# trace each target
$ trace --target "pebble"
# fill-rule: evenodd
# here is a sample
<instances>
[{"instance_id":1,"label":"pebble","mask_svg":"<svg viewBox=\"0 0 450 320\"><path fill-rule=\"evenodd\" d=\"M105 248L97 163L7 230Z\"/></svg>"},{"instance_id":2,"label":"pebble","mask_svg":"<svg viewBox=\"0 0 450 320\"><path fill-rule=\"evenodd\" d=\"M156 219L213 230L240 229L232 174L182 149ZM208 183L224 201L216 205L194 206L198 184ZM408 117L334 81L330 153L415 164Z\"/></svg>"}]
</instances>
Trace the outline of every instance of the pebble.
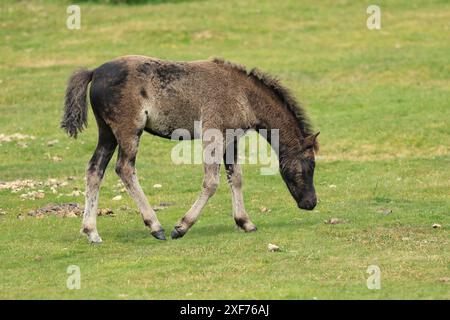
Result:
<instances>
[{"instance_id":1,"label":"pebble","mask_svg":"<svg viewBox=\"0 0 450 320\"><path fill-rule=\"evenodd\" d=\"M120 195L118 195L112 198L113 201L118 201L122 200L122 196Z\"/></svg>"}]
</instances>

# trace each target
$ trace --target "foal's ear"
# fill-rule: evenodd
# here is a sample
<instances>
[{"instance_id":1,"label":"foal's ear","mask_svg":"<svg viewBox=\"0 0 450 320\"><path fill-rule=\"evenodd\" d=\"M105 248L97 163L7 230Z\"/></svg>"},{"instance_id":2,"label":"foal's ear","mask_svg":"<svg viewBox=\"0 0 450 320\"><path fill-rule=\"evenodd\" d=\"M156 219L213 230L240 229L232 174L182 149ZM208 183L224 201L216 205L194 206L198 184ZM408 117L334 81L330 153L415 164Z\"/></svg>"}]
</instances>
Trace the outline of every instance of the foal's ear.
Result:
<instances>
[{"instance_id":1,"label":"foal's ear","mask_svg":"<svg viewBox=\"0 0 450 320\"><path fill-rule=\"evenodd\" d=\"M317 138L320 133L320 131L316 133L309 136L305 138L304 145L307 148L313 147L315 151L318 151L319 147L319 145L317 139Z\"/></svg>"}]
</instances>

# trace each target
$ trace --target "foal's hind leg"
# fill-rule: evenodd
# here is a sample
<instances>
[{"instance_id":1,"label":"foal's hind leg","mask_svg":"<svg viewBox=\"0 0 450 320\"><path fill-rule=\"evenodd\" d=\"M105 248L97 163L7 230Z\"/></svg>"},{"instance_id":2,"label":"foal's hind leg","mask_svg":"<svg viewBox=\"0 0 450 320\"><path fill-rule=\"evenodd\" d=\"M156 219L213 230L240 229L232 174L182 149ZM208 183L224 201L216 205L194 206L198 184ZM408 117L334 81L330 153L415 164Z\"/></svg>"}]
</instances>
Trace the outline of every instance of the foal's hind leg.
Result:
<instances>
[{"instance_id":1,"label":"foal's hind leg","mask_svg":"<svg viewBox=\"0 0 450 320\"><path fill-rule=\"evenodd\" d=\"M225 152L224 157L225 169L226 171L228 184L230 185L232 196L233 216L237 226L247 232L256 231L256 227L251 221L245 209L242 191L242 174L240 164L237 163L237 149L238 141L230 142L229 148L233 148L234 159L227 159L227 152Z\"/></svg>"},{"instance_id":2,"label":"foal's hind leg","mask_svg":"<svg viewBox=\"0 0 450 320\"><path fill-rule=\"evenodd\" d=\"M142 131L137 134L132 134L128 135L123 132L117 136L119 143L119 151L118 160L116 166L116 172L122 180L128 192L136 203L139 209L145 225L149 227L153 236L161 241L166 239L161 225L156 216L155 212L150 205L140 185L136 174L135 163L139 142Z\"/></svg>"},{"instance_id":3,"label":"foal's hind leg","mask_svg":"<svg viewBox=\"0 0 450 320\"><path fill-rule=\"evenodd\" d=\"M83 218L82 232L86 234L91 243L101 243L102 241L97 231L96 223L99 189L106 168L114 152L117 145L116 139L112 133L110 128L101 120L97 119L99 130L99 140L95 151L88 165L86 173L86 185L85 206Z\"/></svg>"}]
</instances>

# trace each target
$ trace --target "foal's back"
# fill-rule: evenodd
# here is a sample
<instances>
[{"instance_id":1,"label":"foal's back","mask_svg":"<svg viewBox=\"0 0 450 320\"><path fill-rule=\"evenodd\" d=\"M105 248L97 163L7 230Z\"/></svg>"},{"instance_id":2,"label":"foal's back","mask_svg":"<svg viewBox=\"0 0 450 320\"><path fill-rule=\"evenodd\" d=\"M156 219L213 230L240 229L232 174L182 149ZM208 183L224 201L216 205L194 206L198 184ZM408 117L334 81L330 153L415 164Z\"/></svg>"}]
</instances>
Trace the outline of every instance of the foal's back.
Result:
<instances>
[{"instance_id":1,"label":"foal's back","mask_svg":"<svg viewBox=\"0 0 450 320\"><path fill-rule=\"evenodd\" d=\"M142 56L125 56L106 63L94 70L90 94L92 106L95 114L106 122L114 131L129 128L142 128L149 132L162 137L169 138L175 129L182 128L189 130L192 137L194 130L194 121L201 121L208 126L220 129L229 128L248 128L253 126L254 117L247 102L246 94L249 84L248 79L231 69L212 61L176 62L168 61Z\"/></svg>"}]
</instances>

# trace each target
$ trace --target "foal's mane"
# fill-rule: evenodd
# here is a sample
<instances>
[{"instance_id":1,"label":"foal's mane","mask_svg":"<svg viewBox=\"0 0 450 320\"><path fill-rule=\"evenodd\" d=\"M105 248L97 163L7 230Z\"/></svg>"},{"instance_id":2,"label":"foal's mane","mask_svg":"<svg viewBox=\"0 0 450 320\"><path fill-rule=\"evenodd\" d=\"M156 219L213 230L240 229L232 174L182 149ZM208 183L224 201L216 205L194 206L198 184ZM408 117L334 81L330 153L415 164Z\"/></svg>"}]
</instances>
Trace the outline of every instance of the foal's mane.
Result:
<instances>
[{"instance_id":1,"label":"foal's mane","mask_svg":"<svg viewBox=\"0 0 450 320\"><path fill-rule=\"evenodd\" d=\"M304 109L297 101L289 89L282 85L279 79L254 67L249 73L244 66L227 61L220 58L214 58L212 61L217 64L233 69L253 79L261 84L271 91L281 102L287 109L287 110L293 114L297 122L299 128L304 137L309 136L313 134L312 126L308 117Z\"/></svg>"}]
</instances>

